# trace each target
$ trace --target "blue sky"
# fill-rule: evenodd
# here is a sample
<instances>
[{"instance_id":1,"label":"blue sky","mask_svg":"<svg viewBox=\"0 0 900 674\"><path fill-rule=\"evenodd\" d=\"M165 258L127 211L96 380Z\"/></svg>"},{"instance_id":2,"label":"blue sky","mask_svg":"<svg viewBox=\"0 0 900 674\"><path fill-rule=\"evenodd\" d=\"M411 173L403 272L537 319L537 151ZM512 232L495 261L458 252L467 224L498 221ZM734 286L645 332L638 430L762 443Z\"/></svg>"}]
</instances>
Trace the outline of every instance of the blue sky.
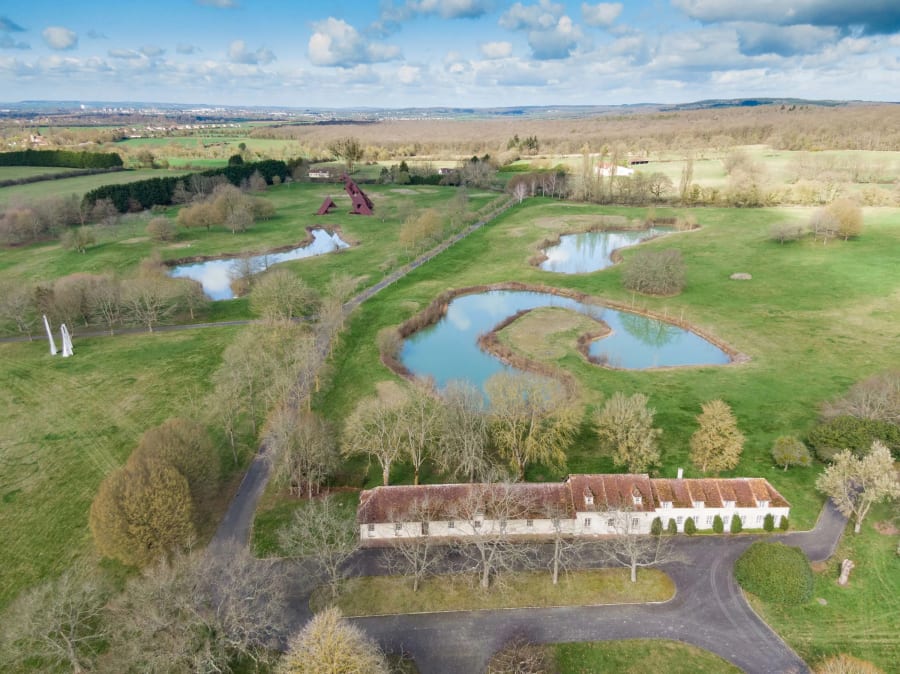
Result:
<instances>
[{"instance_id":1,"label":"blue sky","mask_svg":"<svg viewBox=\"0 0 900 674\"><path fill-rule=\"evenodd\" d=\"M0 100L63 99L334 107L477 106L672 103L702 99L763 96L880 100L900 100L900 0L646 0L612 3L536 0L333 0L328 2L244 0L136 0L28 1L0 0Z\"/></svg>"}]
</instances>

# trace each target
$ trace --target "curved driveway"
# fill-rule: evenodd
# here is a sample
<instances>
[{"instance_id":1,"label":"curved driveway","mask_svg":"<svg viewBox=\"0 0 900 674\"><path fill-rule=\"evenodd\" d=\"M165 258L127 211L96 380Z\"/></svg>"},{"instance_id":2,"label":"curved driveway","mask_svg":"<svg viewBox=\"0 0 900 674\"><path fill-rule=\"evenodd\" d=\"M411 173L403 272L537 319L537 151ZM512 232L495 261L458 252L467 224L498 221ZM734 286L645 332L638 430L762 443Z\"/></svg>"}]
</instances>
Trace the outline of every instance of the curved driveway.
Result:
<instances>
[{"instance_id":1,"label":"curved driveway","mask_svg":"<svg viewBox=\"0 0 900 674\"><path fill-rule=\"evenodd\" d=\"M674 541L682 561L661 567L674 579L678 594L667 603L652 604L456 612L359 618L353 620L388 651L404 651L412 655L422 674L483 672L489 657L514 634L522 634L534 642L545 643L647 638L671 639L693 644L719 655L748 673L808 672L805 662L749 607L732 575L733 561L759 536L725 536L679 537ZM821 561L831 555L847 522L828 501L813 531L765 537L801 547L813 561Z\"/></svg>"}]
</instances>

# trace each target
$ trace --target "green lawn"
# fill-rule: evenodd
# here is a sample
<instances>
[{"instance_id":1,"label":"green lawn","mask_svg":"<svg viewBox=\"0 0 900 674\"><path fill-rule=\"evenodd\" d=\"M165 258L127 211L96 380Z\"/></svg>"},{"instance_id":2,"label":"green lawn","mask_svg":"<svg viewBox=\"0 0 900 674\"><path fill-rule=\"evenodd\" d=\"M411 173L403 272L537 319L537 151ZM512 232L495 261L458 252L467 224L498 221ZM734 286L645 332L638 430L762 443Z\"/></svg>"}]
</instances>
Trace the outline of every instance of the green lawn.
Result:
<instances>
[{"instance_id":1,"label":"green lawn","mask_svg":"<svg viewBox=\"0 0 900 674\"><path fill-rule=\"evenodd\" d=\"M636 583L631 583L628 569L616 568L572 572L560 576L559 583L553 586L549 572L526 572L506 575L500 585L487 591L482 590L473 576L460 574L435 576L423 579L417 592L413 592L410 579L402 576L369 576L349 579L337 600L337 605L345 615L354 616L420 613L424 612L615 604L667 601L674 596L675 585L666 574L656 569L641 569ZM315 610L330 601L330 592L320 587L310 600Z\"/></svg>"},{"instance_id":2,"label":"green lawn","mask_svg":"<svg viewBox=\"0 0 900 674\"><path fill-rule=\"evenodd\" d=\"M61 196L66 197L74 194L80 198L87 192L103 185L114 184L122 184L154 177L177 175L184 175L186 171L175 171L152 169L131 170L83 176L75 176L70 178L11 186L0 188L0 207L15 199L20 199L26 201L48 197ZM57 168L50 168L49 172L58 172Z\"/></svg>"},{"instance_id":3,"label":"green lawn","mask_svg":"<svg viewBox=\"0 0 900 674\"><path fill-rule=\"evenodd\" d=\"M738 674L742 671L716 655L691 645L675 641L646 639L603 642L567 643L553 645L548 647L554 653L559 674L599 674L603 672L614 672L618 674L645 674L651 672L671 674Z\"/></svg>"},{"instance_id":4,"label":"green lawn","mask_svg":"<svg viewBox=\"0 0 900 674\"><path fill-rule=\"evenodd\" d=\"M221 352L235 334L233 328L175 333L75 340L74 358L50 357L45 341L0 345L0 542L0 608L8 602L17 592L65 569L75 558L94 554L87 524L89 507L97 488L106 474L126 460L142 431L172 415L189 413L209 387L209 375L218 365Z\"/></svg>"},{"instance_id":5,"label":"green lawn","mask_svg":"<svg viewBox=\"0 0 900 674\"><path fill-rule=\"evenodd\" d=\"M788 606L766 603L751 595L751 603L764 619L810 664L839 653L846 653L874 663L886 672L895 671L900 659L900 637L897 632L900 621L900 558L896 553L898 541L897 534L878 533L874 526L876 522L898 523L896 510L884 505L874 508L863 524L863 531L856 536L850 524L836 553L816 574L813 600L800 606ZM848 558L856 562L847 587L837 585L841 561Z\"/></svg>"},{"instance_id":6,"label":"green lawn","mask_svg":"<svg viewBox=\"0 0 900 674\"><path fill-rule=\"evenodd\" d=\"M41 176L68 173L78 174L82 169L59 167L31 166L0 166L0 181L7 180L12 180L37 176Z\"/></svg>"},{"instance_id":7,"label":"green lawn","mask_svg":"<svg viewBox=\"0 0 900 674\"><path fill-rule=\"evenodd\" d=\"M808 211L773 209L748 210L702 209L695 211L702 230L660 238L644 245L649 248L677 248L686 259L688 286L683 294L670 298L633 297L621 287L619 266L592 274L570 276L543 272L526 264L543 238L593 214L618 213L633 217L644 214L640 209L608 208L533 199L525 203L372 299L357 311L334 357L334 385L318 402L319 410L332 419L342 419L361 397L374 393L376 381L395 378L379 361L374 337L381 328L401 323L447 288L510 280L556 285L682 317L752 358L742 365L635 372L608 370L588 364L573 349L555 361L576 376L586 402L585 417L614 391L646 393L657 411L656 422L663 430L661 475L672 475L683 466L688 476L697 476L689 461L688 443L701 403L720 396L732 406L747 440L741 464L727 475L766 476L792 502L792 526L812 527L823 500L811 487L819 468L777 470L770 458L771 443L780 434L795 433L803 436L815 423L820 402L844 392L854 382L874 372L900 365L900 354L894 346L900 320L895 310L900 293L896 261L900 246L900 227L897 209L868 210L866 231L858 240L820 245L810 241L784 246L767 241L768 225L781 219L808 217ZM587 424L568 454L567 470L559 475L535 465L528 474L529 479L559 479L565 472L614 471L610 458L598 452ZM400 483L412 480L408 467L398 465L391 480ZM751 272L752 282L731 282L727 276L737 271ZM430 473L424 479L438 482L442 476ZM370 475L368 484L375 484L378 476ZM355 487L366 483L360 474Z\"/></svg>"}]
</instances>

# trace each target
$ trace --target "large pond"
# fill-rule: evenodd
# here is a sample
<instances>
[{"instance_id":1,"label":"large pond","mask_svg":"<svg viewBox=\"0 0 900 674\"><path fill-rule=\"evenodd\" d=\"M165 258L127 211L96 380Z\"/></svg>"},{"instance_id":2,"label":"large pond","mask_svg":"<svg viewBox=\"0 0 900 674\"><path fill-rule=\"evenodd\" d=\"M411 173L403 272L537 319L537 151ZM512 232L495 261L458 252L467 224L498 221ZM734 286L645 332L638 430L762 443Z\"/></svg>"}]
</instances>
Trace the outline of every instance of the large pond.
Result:
<instances>
[{"instance_id":1,"label":"large pond","mask_svg":"<svg viewBox=\"0 0 900 674\"><path fill-rule=\"evenodd\" d=\"M493 356L482 351L477 343L478 336L489 331L506 318L519 311L544 307L557 307L574 310L606 323L612 333L590 344L589 354L614 367L626 369L647 369L656 367L726 364L731 359L723 350L696 334L665 322L620 310L583 303L573 299L540 292L499 290L460 296L451 301L445 316L434 325L417 332L405 340L400 355L401 362L415 375L433 377L439 387L454 379L466 380L481 388L486 380L495 373L510 368Z\"/></svg>"},{"instance_id":2,"label":"large pond","mask_svg":"<svg viewBox=\"0 0 900 674\"><path fill-rule=\"evenodd\" d=\"M350 246L337 234L330 234L322 229L312 229L313 241L308 245L281 252L258 255L245 259L239 258L219 259L176 266L170 270L169 275L178 278L190 278L200 282L206 295L213 300L233 299L234 295L231 286L231 282L240 269L252 268L256 271L263 271L275 264L329 253Z\"/></svg>"},{"instance_id":3,"label":"large pond","mask_svg":"<svg viewBox=\"0 0 900 674\"><path fill-rule=\"evenodd\" d=\"M592 272L607 268L613 264L611 256L615 250L636 244L669 231L669 228L651 228L642 230L600 231L579 233L561 236L560 243L543 251L548 258L539 265L542 270L560 273L573 274Z\"/></svg>"}]
</instances>

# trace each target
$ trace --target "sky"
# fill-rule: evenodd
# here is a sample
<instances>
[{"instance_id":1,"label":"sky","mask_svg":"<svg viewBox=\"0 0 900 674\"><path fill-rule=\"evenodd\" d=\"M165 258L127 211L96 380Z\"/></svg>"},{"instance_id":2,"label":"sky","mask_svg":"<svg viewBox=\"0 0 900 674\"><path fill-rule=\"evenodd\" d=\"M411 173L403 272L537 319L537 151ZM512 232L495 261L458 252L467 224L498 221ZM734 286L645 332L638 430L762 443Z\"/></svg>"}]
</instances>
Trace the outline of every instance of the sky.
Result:
<instances>
[{"instance_id":1,"label":"sky","mask_svg":"<svg viewBox=\"0 0 900 674\"><path fill-rule=\"evenodd\" d=\"M543 0L329 0L321 3L308 0L77 0L0 0L0 100L144 101L292 107L481 107L679 103L711 98L782 97L825 99L900 100L900 0L644 0L608 3Z\"/></svg>"}]
</instances>

